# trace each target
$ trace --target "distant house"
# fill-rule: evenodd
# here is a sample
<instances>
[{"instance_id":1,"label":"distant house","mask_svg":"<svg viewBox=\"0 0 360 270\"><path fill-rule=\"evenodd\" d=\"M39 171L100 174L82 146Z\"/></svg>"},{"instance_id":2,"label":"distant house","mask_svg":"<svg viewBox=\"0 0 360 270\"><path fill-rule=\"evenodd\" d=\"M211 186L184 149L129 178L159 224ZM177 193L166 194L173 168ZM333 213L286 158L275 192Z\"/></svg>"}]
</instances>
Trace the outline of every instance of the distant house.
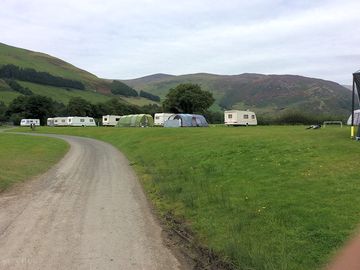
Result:
<instances>
[{"instance_id":1,"label":"distant house","mask_svg":"<svg viewBox=\"0 0 360 270\"><path fill-rule=\"evenodd\" d=\"M257 125L257 120L255 112L247 111L234 110L224 111L224 124L230 126L230 125L235 126L240 125L244 126L253 125Z\"/></svg>"}]
</instances>

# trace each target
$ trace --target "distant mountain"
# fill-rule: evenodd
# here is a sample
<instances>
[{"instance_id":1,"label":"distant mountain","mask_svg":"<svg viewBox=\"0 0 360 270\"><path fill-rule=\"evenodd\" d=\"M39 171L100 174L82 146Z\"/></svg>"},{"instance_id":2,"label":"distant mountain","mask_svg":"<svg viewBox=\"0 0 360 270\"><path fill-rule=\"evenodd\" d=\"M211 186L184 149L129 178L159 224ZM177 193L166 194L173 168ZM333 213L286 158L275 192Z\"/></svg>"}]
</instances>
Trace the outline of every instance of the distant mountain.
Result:
<instances>
[{"instance_id":1,"label":"distant mountain","mask_svg":"<svg viewBox=\"0 0 360 270\"><path fill-rule=\"evenodd\" d=\"M108 80L99 78L95 75L74 66L62 60L46 54L15 47L0 43L0 68L7 65L13 65L22 69L29 68L33 69L38 72L45 72L53 76L71 80L79 82L85 86L85 90L74 89L70 87L60 87L36 83L30 80L18 80L18 83L24 87L29 88L33 93L48 96L58 101L66 104L71 97L78 96L82 97L93 103L105 101L115 96L111 93L112 84L112 80ZM0 80L0 101L8 103L17 96L21 94L13 91L5 82L1 77ZM125 100L136 105L142 105L154 103L153 101L139 97L121 97Z\"/></svg>"},{"instance_id":2,"label":"distant mountain","mask_svg":"<svg viewBox=\"0 0 360 270\"><path fill-rule=\"evenodd\" d=\"M132 80L122 80L127 84L137 90L143 90L164 97L170 88L172 88L181 83L195 83L201 85L203 89L212 92L216 100L216 108L231 109L250 109L260 113L268 113L275 114L281 111L290 110L304 111L316 114L320 113L336 115L346 115L350 112L351 94L349 90L335 82L312 78L294 75L268 75L247 73L238 75L219 75L203 73L193 74L176 76L164 74L156 74Z\"/></svg>"}]
</instances>

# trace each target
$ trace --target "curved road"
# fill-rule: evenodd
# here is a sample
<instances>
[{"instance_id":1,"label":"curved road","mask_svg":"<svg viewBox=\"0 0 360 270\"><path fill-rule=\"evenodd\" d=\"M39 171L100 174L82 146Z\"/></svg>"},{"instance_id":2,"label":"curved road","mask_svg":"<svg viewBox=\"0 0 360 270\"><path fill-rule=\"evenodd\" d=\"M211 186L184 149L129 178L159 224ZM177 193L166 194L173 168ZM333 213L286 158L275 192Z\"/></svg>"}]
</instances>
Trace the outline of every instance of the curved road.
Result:
<instances>
[{"instance_id":1,"label":"curved road","mask_svg":"<svg viewBox=\"0 0 360 270\"><path fill-rule=\"evenodd\" d=\"M141 270L182 269L180 263L162 241L162 230L154 218L136 177L127 160L119 151L109 144L91 139L77 137L54 135L45 135L60 138L70 143L71 148L64 158L48 172L37 179L33 180L0 195L0 269L108 269Z\"/></svg>"}]
</instances>

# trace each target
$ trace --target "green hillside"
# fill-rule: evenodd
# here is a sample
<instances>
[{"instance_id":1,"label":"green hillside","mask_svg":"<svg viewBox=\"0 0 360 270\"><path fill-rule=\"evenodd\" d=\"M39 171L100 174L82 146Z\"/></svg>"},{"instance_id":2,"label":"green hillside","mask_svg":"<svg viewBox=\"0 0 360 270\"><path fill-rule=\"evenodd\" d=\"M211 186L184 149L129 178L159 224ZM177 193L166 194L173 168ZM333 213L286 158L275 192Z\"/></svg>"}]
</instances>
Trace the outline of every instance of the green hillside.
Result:
<instances>
[{"instance_id":1,"label":"green hillside","mask_svg":"<svg viewBox=\"0 0 360 270\"><path fill-rule=\"evenodd\" d=\"M65 104L68 102L71 97L81 97L93 103L102 102L114 97L111 91L111 86L112 80L102 79L84 70L78 68L62 60L43 53L30 51L0 43L0 67L8 65L13 65L22 69L29 68L36 70L38 72L46 72L53 76L60 77L80 82L85 86L85 90L74 89L67 87L59 87L17 80L18 83L25 87L28 87L33 93L47 96ZM15 92L7 85L5 81L0 79L0 101L8 104L16 97L21 94ZM136 97L129 97L125 100L131 104L142 105L152 104L156 102L144 98Z\"/></svg>"},{"instance_id":2,"label":"green hillside","mask_svg":"<svg viewBox=\"0 0 360 270\"><path fill-rule=\"evenodd\" d=\"M200 84L204 90L212 92L218 105L222 108L228 109L232 108L237 109L251 109L259 113L269 113L274 114L289 110L305 111L316 114L320 113L336 115L346 115L350 112L351 92L342 86L334 82L311 78L293 75L265 75L259 74L223 75L218 75L202 73L176 76L165 74L157 74L132 80L122 80L124 82L137 90L141 89L154 94L164 97L169 89L181 83L193 83Z\"/></svg>"}]
</instances>

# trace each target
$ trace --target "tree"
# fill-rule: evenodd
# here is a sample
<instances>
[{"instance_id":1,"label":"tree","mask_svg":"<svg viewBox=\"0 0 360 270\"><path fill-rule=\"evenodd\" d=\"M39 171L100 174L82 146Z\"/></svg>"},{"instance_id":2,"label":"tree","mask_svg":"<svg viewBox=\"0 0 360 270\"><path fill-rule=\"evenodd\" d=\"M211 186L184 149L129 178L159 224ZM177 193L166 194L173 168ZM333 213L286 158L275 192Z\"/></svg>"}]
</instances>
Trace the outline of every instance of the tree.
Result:
<instances>
[{"instance_id":1,"label":"tree","mask_svg":"<svg viewBox=\"0 0 360 270\"><path fill-rule=\"evenodd\" d=\"M69 116L92 116L93 112L93 108L91 103L88 101L80 97L74 97L70 99L70 100L67 107L67 111Z\"/></svg>"},{"instance_id":2,"label":"tree","mask_svg":"<svg viewBox=\"0 0 360 270\"><path fill-rule=\"evenodd\" d=\"M170 89L163 103L164 111L169 111L175 113L202 113L206 111L213 103L215 101L211 93L207 91L203 91L199 85L195 84L188 83L186 84L180 84L174 88Z\"/></svg>"},{"instance_id":3,"label":"tree","mask_svg":"<svg viewBox=\"0 0 360 270\"><path fill-rule=\"evenodd\" d=\"M50 98L44 96L36 95L29 96L20 96L16 98L11 102L7 111L5 114L17 124L21 118L31 118L40 119L41 124L45 124L48 117L52 117L55 112L55 102Z\"/></svg>"},{"instance_id":4,"label":"tree","mask_svg":"<svg viewBox=\"0 0 360 270\"><path fill-rule=\"evenodd\" d=\"M111 84L110 89L111 87L111 92L115 95L120 95L128 97L131 96L137 97L138 95L137 91L130 87L124 83L123 82L114 80Z\"/></svg>"}]
</instances>

